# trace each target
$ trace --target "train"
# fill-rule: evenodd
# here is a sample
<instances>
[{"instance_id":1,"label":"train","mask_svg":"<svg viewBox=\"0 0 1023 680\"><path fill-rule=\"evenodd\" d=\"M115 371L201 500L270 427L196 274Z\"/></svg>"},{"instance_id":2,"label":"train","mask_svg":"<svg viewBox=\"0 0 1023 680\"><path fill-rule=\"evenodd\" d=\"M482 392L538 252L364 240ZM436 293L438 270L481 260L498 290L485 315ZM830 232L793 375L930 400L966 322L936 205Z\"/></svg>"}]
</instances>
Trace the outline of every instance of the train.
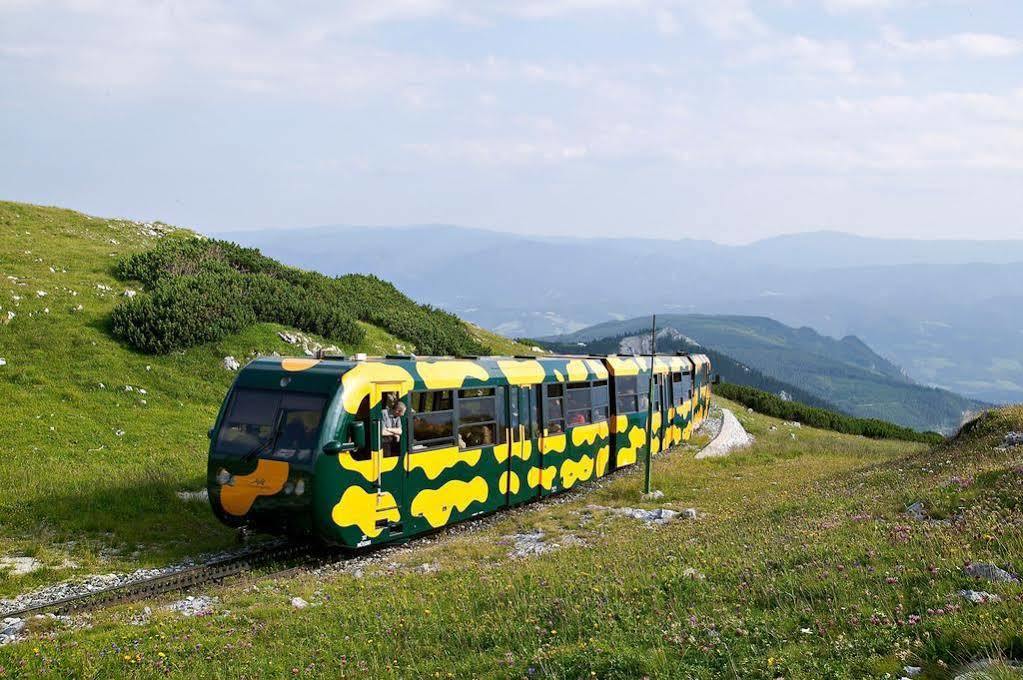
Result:
<instances>
[{"instance_id":1,"label":"train","mask_svg":"<svg viewBox=\"0 0 1023 680\"><path fill-rule=\"evenodd\" d=\"M465 520L545 498L638 463L648 449L653 454L686 441L707 415L711 394L711 363L704 354L643 356L431 357L258 357L239 371L209 432L207 487L213 513L226 525L353 549L402 541ZM651 413L651 437L647 442L647 413Z\"/></svg>"}]
</instances>

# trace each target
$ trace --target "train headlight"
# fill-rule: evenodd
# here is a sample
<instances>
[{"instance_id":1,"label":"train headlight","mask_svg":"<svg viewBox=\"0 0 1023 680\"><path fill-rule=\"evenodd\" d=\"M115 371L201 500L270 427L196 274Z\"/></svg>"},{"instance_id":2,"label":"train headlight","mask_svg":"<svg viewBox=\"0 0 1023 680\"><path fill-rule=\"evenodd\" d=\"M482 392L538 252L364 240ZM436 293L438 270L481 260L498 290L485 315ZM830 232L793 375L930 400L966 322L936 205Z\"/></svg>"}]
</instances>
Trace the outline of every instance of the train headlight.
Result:
<instances>
[{"instance_id":1,"label":"train headlight","mask_svg":"<svg viewBox=\"0 0 1023 680\"><path fill-rule=\"evenodd\" d=\"M222 485L222 486L231 484L233 480L233 476L225 469L221 468L217 473L215 478L218 484Z\"/></svg>"},{"instance_id":2,"label":"train headlight","mask_svg":"<svg viewBox=\"0 0 1023 680\"><path fill-rule=\"evenodd\" d=\"M294 489L294 493L296 496L300 496L304 493L305 489L305 484L304 479L299 479L296 483Z\"/></svg>"},{"instance_id":3,"label":"train headlight","mask_svg":"<svg viewBox=\"0 0 1023 680\"><path fill-rule=\"evenodd\" d=\"M295 486L292 482L288 482L285 486L284 488L284 492L286 495L290 495L293 493Z\"/></svg>"}]
</instances>

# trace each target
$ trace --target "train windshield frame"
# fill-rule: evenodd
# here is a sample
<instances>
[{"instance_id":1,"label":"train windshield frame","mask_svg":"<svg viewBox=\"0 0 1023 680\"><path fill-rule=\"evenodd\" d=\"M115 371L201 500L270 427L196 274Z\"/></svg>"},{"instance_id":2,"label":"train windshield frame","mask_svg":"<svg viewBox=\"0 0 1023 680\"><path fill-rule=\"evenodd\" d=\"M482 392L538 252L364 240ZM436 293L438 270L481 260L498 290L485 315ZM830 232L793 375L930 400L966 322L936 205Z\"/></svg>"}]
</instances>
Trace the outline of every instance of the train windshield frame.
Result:
<instances>
[{"instance_id":1,"label":"train windshield frame","mask_svg":"<svg viewBox=\"0 0 1023 680\"><path fill-rule=\"evenodd\" d=\"M217 454L228 457L259 457L308 462L313 459L328 401L328 395L323 394L249 388L235 388L216 436L214 449Z\"/></svg>"}]
</instances>

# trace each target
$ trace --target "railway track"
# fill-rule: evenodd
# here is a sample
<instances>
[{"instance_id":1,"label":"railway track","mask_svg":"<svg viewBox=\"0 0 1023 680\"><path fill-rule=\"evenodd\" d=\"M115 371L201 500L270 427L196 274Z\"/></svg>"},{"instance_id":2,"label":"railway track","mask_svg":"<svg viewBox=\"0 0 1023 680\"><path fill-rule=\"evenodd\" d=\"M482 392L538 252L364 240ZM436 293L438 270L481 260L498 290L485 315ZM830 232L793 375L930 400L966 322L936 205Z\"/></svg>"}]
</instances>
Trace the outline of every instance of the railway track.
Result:
<instances>
[{"instance_id":1,"label":"railway track","mask_svg":"<svg viewBox=\"0 0 1023 680\"><path fill-rule=\"evenodd\" d=\"M62 614L84 611L190 589L269 568L269 574L285 574L336 560L340 553L305 544L283 543L241 554L222 558L169 573L19 608L0 611L0 618L22 618L45 613Z\"/></svg>"}]
</instances>

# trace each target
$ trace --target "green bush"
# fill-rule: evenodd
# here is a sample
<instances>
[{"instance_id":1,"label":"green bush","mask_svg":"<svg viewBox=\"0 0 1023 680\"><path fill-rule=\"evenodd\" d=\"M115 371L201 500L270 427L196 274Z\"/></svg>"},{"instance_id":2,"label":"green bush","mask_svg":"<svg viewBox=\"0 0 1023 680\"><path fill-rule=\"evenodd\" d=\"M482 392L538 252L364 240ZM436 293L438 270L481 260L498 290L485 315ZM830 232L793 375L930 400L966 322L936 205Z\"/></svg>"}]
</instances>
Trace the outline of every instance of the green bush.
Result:
<instances>
[{"instance_id":1,"label":"green bush","mask_svg":"<svg viewBox=\"0 0 1023 680\"><path fill-rule=\"evenodd\" d=\"M869 419L857 418L792 401L787 401L774 394L747 386L728 383L722 383L714 387L715 393L725 398L735 401L766 415L815 427L847 434L860 435L875 439L891 439L935 444L944 441L944 436L933 432L920 432L877 419Z\"/></svg>"},{"instance_id":2,"label":"green bush","mask_svg":"<svg viewBox=\"0 0 1023 680\"><path fill-rule=\"evenodd\" d=\"M218 339L242 329L257 320L251 309L244 301L244 295L237 277L220 274L205 273L161 281L150 295L141 295L123 302L114 309L112 315L113 333L143 352L162 354Z\"/></svg>"},{"instance_id":3,"label":"green bush","mask_svg":"<svg viewBox=\"0 0 1023 680\"><path fill-rule=\"evenodd\" d=\"M163 353L216 339L256 321L275 322L320 335L345 346L359 345L366 337L357 320L369 322L413 344L420 354L486 354L489 349L475 341L458 317L430 306L417 304L389 283L373 276L349 275L333 278L284 266L253 249L218 240L202 239L167 239L152 250L123 258L115 268L119 278L143 282L152 292L121 303L114 312L114 332L141 351Z\"/></svg>"}]
</instances>

